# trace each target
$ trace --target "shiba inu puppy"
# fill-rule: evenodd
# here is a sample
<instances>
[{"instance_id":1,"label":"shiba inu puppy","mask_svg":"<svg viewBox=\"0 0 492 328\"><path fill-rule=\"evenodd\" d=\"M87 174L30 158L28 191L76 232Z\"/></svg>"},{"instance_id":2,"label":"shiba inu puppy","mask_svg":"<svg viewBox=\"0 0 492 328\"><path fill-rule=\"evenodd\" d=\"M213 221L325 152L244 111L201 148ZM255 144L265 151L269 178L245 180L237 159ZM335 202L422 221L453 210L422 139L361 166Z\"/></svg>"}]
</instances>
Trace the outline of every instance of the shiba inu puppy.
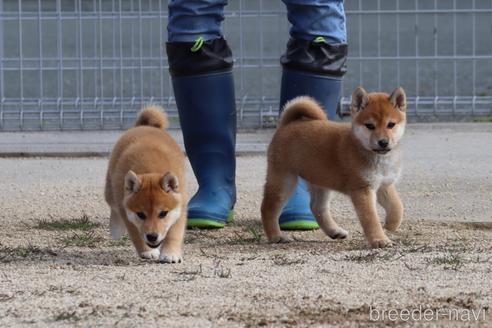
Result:
<instances>
[{"instance_id":1,"label":"shiba inu puppy","mask_svg":"<svg viewBox=\"0 0 492 328\"><path fill-rule=\"evenodd\" d=\"M286 242L292 240L280 231L278 220L279 214L300 177L307 181L311 198L311 209L321 229L332 239L345 239L349 233L337 225L330 213L330 196L334 190L348 195L352 201L369 245L375 248L390 246L391 242L383 230L376 209L376 201L385 209L386 217L384 228L390 231L396 231L400 225L403 213L403 206L394 185L400 174L400 151L399 142L405 131L406 117L406 95L402 88L395 89L391 95L384 93L368 93L359 86L352 95L351 112L351 123L338 123L329 121L321 107L310 97L298 97L287 103L268 150L268 168L263 200L261 208L262 220L267 237L272 242Z\"/></svg>"},{"instance_id":2,"label":"shiba inu puppy","mask_svg":"<svg viewBox=\"0 0 492 328\"><path fill-rule=\"evenodd\" d=\"M168 263L177 263L182 261L182 246L186 224L187 204L187 198L184 190L185 186L185 157L181 149L168 133L164 129L168 126L167 118L160 107L151 105L144 108L138 117L135 126L122 135L114 147L111 156L107 173L105 192L105 199L111 209L110 220L110 227L112 238L117 239L128 232L139 256L146 259L153 259Z\"/></svg>"}]
</instances>

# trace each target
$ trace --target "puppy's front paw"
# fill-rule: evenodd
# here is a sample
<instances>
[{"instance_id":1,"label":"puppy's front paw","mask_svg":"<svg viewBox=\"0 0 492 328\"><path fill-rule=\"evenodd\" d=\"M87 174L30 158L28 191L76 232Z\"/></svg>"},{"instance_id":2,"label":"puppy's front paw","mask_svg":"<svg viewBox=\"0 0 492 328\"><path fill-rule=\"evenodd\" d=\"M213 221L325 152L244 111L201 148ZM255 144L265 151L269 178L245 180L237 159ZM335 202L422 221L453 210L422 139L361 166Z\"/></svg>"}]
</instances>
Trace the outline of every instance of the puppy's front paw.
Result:
<instances>
[{"instance_id":1,"label":"puppy's front paw","mask_svg":"<svg viewBox=\"0 0 492 328\"><path fill-rule=\"evenodd\" d=\"M372 249L373 248L381 248L390 247L393 245L391 240L386 237L387 238L380 239L376 239L369 242Z\"/></svg>"},{"instance_id":2,"label":"puppy's front paw","mask_svg":"<svg viewBox=\"0 0 492 328\"><path fill-rule=\"evenodd\" d=\"M163 251L159 258L159 262L164 263L181 263L183 260L181 254L178 252L167 251Z\"/></svg>"},{"instance_id":3,"label":"puppy's front paw","mask_svg":"<svg viewBox=\"0 0 492 328\"><path fill-rule=\"evenodd\" d=\"M328 235L330 238L335 239L346 239L348 235L348 231L345 231L347 230L340 228L338 228L334 230L329 232Z\"/></svg>"},{"instance_id":4,"label":"puppy's front paw","mask_svg":"<svg viewBox=\"0 0 492 328\"><path fill-rule=\"evenodd\" d=\"M146 251L139 254L142 259L158 260L160 253L159 249L151 249L153 250Z\"/></svg>"},{"instance_id":5,"label":"puppy's front paw","mask_svg":"<svg viewBox=\"0 0 492 328\"><path fill-rule=\"evenodd\" d=\"M269 240L272 243L286 243L293 242L294 240L293 238L285 234L281 234L281 235L271 237Z\"/></svg>"}]
</instances>

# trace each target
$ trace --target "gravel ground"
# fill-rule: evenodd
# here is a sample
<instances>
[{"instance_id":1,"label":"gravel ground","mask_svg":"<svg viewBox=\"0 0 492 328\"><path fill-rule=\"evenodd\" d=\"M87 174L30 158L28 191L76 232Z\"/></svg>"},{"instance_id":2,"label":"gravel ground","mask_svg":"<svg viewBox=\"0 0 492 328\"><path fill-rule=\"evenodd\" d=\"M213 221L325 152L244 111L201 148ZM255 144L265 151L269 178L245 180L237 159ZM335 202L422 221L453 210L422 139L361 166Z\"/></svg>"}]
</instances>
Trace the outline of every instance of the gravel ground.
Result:
<instances>
[{"instance_id":1,"label":"gravel ground","mask_svg":"<svg viewBox=\"0 0 492 328\"><path fill-rule=\"evenodd\" d=\"M243 156L238 159L238 198L236 221L219 231L187 231L184 264L162 265L137 259L128 239L111 241L108 229L108 210L103 200L103 186L107 158L60 158L0 159L0 326L136 326L152 324L163 326L365 326L406 325L433 326L492 326L492 132L489 125L477 125L469 130L456 127L410 127L404 141L404 170L399 186L406 211L401 232L389 235L396 243L392 249L368 250L350 202L342 196L335 197L334 206L336 220L351 233L347 241L331 241L319 231L292 233L297 242L287 245L273 245L266 243L260 223L259 208L266 161L265 156ZM401 317L396 322L382 311L397 310ZM414 311L416 322L405 321L405 310ZM427 309L433 314L432 321L426 321L421 314ZM196 187L190 171L189 188L193 191Z\"/></svg>"}]
</instances>

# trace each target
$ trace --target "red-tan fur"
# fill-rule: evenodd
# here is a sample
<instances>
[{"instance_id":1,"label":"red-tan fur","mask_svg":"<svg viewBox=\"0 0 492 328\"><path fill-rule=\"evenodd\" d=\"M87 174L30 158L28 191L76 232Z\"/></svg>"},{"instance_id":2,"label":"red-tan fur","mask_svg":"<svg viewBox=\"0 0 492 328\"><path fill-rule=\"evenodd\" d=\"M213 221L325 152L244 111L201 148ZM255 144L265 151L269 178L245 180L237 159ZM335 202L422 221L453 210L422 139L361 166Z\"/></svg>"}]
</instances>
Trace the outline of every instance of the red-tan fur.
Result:
<instances>
[{"instance_id":1,"label":"red-tan fur","mask_svg":"<svg viewBox=\"0 0 492 328\"><path fill-rule=\"evenodd\" d=\"M339 239L347 238L348 233L337 225L330 213L330 192L335 191L343 193L351 198L370 247L384 247L392 244L383 230L376 209L376 201L386 210L385 229L392 231L398 230L403 214L403 206L394 185L400 173L400 157L399 140L403 134L406 121L406 97L403 89L398 88L390 95L383 93L367 93L360 87L355 90L352 98L351 113L352 123L341 123L328 121L324 112L318 103L308 97L299 97L286 104L278 129L274 135L268 150L268 168L263 200L261 208L263 225L268 239L272 242L284 242L292 240L279 229L278 217L296 184L297 176L305 179L309 187L311 198L311 209L321 228L330 238ZM377 141L382 139L387 139L391 150L384 154L379 152ZM370 123L376 128L372 131L364 125ZM396 123L392 129L387 126L390 122Z\"/></svg>"},{"instance_id":2,"label":"red-tan fur","mask_svg":"<svg viewBox=\"0 0 492 328\"><path fill-rule=\"evenodd\" d=\"M114 147L111 156L107 173L105 192L105 199L111 209L110 227L112 236L116 239L128 232L139 256L150 259L158 259L162 262L182 262L182 247L186 223L187 201L185 190L185 158L181 149L168 133L164 130L168 124L167 119L161 108L153 104L143 109L137 118L136 125L123 134ZM145 238L147 233L157 233L162 243L156 248L149 247ZM142 212L147 217L143 220L137 217L136 212ZM160 211L168 211L167 215L163 218L159 218Z\"/></svg>"}]
</instances>

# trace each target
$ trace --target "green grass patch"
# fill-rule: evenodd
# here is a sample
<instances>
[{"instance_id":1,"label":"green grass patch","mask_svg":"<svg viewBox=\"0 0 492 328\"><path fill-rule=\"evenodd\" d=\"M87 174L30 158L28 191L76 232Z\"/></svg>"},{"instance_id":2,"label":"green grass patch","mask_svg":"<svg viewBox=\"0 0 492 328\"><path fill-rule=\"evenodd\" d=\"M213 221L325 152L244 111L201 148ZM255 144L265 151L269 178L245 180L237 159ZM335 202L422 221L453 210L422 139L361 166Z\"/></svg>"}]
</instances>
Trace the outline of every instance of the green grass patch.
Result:
<instances>
[{"instance_id":1,"label":"green grass patch","mask_svg":"<svg viewBox=\"0 0 492 328\"><path fill-rule=\"evenodd\" d=\"M57 256L56 252L50 249L46 248L41 248L37 246L30 245L26 246L20 246L14 247L4 246L0 244L0 263L8 263L17 260L21 259L25 259L34 257L39 258L46 256Z\"/></svg>"},{"instance_id":2,"label":"green grass patch","mask_svg":"<svg viewBox=\"0 0 492 328\"><path fill-rule=\"evenodd\" d=\"M457 254L449 253L449 254L438 256L433 258L429 260L429 263L437 265L443 265L445 269L448 269L457 270L464 265L465 261L463 257L461 255Z\"/></svg>"},{"instance_id":3,"label":"green grass patch","mask_svg":"<svg viewBox=\"0 0 492 328\"><path fill-rule=\"evenodd\" d=\"M226 238L227 243L231 245L241 245L255 243L259 243L261 240L261 235L260 233L255 227L251 226L246 226L242 232L234 231L234 236L233 236Z\"/></svg>"},{"instance_id":4,"label":"green grass patch","mask_svg":"<svg viewBox=\"0 0 492 328\"><path fill-rule=\"evenodd\" d=\"M21 257L24 258L35 255L47 255L56 256L57 254L53 250L47 249L43 249L33 245L13 247L3 246L0 245L0 258L7 256Z\"/></svg>"},{"instance_id":5,"label":"green grass patch","mask_svg":"<svg viewBox=\"0 0 492 328\"><path fill-rule=\"evenodd\" d=\"M355 253L346 255L343 260L360 263L369 263L373 262L377 260L384 261L388 261L395 260L402 257L403 256L396 257L394 256L396 255L389 252L373 251L366 252L368 251L362 251Z\"/></svg>"},{"instance_id":6,"label":"green grass patch","mask_svg":"<svg viewBox=\"0 0 492 328\"><path fill-rule=\"evenodd\" d=\"M277 254L279 255L274 255L272 258L273 262L275 265L284 266L293 265L302 264L306 263L306 259L302 258L299 258L295 259L287 257L288 256Z\"/></svg>"},{"instance_id":7,"label":"green grass patch","mask_svg":"<svg viewBox=\"0 0 492 328\"><path fill-rule=\"evenodd\" d=\"M474 118L473 121L474 122L492 122L492 115L487 115L485 116L479 116Z\"/></svg>"},{"instance_id":8,"label":"green grass patch","mask_svg":"<svg viewBox=\"0 0 492 328\"><path fill-rule=\"evenodd\" d=\"M97 228L100 224L90 221L88 217L84 215L82 218L66 220L66 219L59 220L53 221L43 220L39 221L35 227L37 229L55 231L80 230L85 231L91 230Z\"/></svg>"},{"instance_id":9,"label":"green grass patch","mask_svg":"<svg viewBox=\"0 0 492 328\"><path fill-rule=\"evenodd\" d=\"M261 241L261 235L259 231L254 227L247 227L247 231L251 234L252 238L252 240L258 243Z\"/></svg>"},{"instance_id":10,"label":"green grass patch","mask_svg":"<svg viewBox=\"0 0 492 328\"><path fill-rule=\"evenodd\" d=\"M130 244L130 240L129 236L126 235L117 240L113 240L109 241L108 246L111 247L120 247L129 246Z\"/></svg>"},{"instance_id":11,"label":"green grass patch","mask_svg":"<svg viewBox=\"0 0 492 328\"><path fill-rule=\"evenodd\" d=\"M79 321L80 319L77 315L75 311L71 312L62 312L58 314L54 317L54 321Z\"/></svg>"},{"instance_id":12,"label":"green grass patch","mask_svg":"<svg viewBox=\"0 0 492 328\"><path fill-rule=\"evenodd\" d=\"M97 245L101 240L101 238L95 235L93 231L87 231L89 232L78 233L74 233L73 235L65 237L61 240L62 244L66 247L74 246L77 247L86 247L93 248L97 246Z\"/></svg>"}]
</instances>

